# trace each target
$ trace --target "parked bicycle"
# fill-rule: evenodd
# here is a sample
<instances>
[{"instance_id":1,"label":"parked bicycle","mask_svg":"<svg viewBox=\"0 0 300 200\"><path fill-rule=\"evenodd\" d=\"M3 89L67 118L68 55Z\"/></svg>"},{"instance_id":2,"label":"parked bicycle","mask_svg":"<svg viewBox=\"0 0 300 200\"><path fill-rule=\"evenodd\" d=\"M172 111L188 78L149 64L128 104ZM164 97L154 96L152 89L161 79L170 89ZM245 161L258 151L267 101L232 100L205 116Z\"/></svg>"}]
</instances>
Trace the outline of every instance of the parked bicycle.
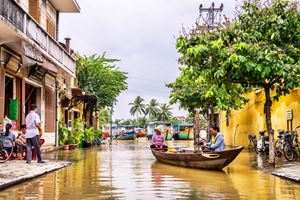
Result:
<instances>
[{"instance_id":1,"label":"parked bicycle","mask_svg":"<svg viewBox=\"0 0 300 200\"><path fill-rule=\"evenodd\" d=\"M257 152L257 140L256 135L248 135L249 144L248 145L248 151L251 152Z\"/></svg>"},{"instance_id":2,"label":"parked bicycle","mask_svg":"<svg viewBox=\"0 0 300 200\"><path fill-rule=\"evenodd\" d=\"M266 130L264 130L259 132L259 138L257 142L257 153L259 154L263 154L267 155L269 152L269 136L265 136Z\"/></svg>"},{"instance_id":3,"label":"parked bicycle","mask_svg":"<svg viewBox=\"0 0 300 200\"><path fill-rule=\"evenodd\" d=\"M287 131L284 136L284 139L283 150L285 158L289 161L293 161L294 160L298 157L300 157L300 146L298 137L298 133L296 129L300 127L300 126L299 126L294 129L296 130L291 131Z\"/></svg>"},{"instance_id":4,"label":"parked bicycle","mask_svg":"<svg viewBox=\"0 0 300 200\"><path fill-rule=\"evenodd\" d=\"M4 135L4 133L0 133L0 163L3 163L10 159L11 155L12 157L13 152L13 148L7 148L7 146L12 147L13 147L13 141L9 138Z\"/></svg>"},{"instance_id":5,"label":"parked bicycle","mask_svg":"<svg viewBox=\"0 0 300 200\"><path fill-rule=\"evenodd\" d=\"M283 154L284 137L285 131L283 129L279 129L278 132L278 138L275 142L275 156L277 157L281 157Z\"/></svg>"}]
</instances>

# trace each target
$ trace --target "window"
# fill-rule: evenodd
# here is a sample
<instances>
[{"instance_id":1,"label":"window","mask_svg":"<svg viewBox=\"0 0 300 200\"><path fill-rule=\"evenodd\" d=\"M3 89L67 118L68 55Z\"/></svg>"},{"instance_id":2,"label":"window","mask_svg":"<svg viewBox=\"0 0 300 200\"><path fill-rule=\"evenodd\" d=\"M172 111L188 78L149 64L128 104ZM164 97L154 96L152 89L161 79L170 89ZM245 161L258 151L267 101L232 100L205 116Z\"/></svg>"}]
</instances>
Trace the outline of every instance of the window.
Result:
<instances>
[{"instance_id":1,"label":"window","mask_svg":"<svg viewBox=\"0 0 300 200\"><path fill-rule=\"evenodd\" d=\"M39 24L41 20L41 14L40 1L38 0L29 0L29 13Z\"/></svg>"}]
</instances>

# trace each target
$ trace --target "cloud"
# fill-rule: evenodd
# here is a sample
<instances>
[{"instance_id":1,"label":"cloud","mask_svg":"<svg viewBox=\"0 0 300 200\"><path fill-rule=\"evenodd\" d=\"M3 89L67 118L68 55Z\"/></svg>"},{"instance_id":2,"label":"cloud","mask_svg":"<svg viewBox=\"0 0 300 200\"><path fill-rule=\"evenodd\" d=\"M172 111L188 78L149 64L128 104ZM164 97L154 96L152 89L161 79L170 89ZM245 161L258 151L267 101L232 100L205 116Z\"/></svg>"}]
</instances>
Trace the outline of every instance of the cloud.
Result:
<instances>
[{"instance_id":1,"label":"cloud","mask_svg":"<svg viewBox=\"0 0 300 200\"><path fill-rule=\"evenodd\" d=\"M177 61L179 57L175 47L176 38L179 34L183 25L191 28L199 14L199 1L191 0L105 0L98 1L92 0L78 0L81 10L81 14L61 14L60 20L60 36L61 40L67 36L72 37L71 46L82 54L88 55L95 54L102 54L105 50L107 57L122 59L119 63L120 69L129 73L128 81L129 85L129 89L119 96L115 111L115 118L129 118L130 116L128 103L133 102L134 98L139 95L148 101L153 97L163 103L168 101L169 89L165 87L165 83L173 82L179 74ZM225 15L231 16L234 8L233 1L226 2L225 8ZM176 105L172 111L178 115L186 114L186 112L180 111ZM203 4L206 7L212 4L207 2ZM217 7L221 1L214 1Z\"/></svg>"}]
</instances>

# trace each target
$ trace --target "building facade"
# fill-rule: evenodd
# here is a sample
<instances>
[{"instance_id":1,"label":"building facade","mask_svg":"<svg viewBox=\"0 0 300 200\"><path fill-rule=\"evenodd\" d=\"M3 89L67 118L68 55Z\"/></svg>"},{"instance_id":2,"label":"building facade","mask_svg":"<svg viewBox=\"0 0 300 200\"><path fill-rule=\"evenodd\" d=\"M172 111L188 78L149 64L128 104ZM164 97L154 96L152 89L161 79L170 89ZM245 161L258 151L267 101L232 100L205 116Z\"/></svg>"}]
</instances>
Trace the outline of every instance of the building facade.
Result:
<instances>
[{"instance_id":1,"label":"building facade","mask_svg":"<svg viewBox=\"0 0 300 200\"><path fill-rule=\"evenodd\" d=\"M226 145L233 146L237 146L241 145L247 147L249 142L248 141L248 134L254 134L258 137L259 136L258 132L267 129L264 111L265 96L264 91L260 90L255 90L257 91L246 94L244 96L250 100L242 109L238 110L232 110L228 113L222 112L219 118L219 122L221 129L225 136L225 141ZM277 138L277 130L280 129L288 130L295 129L300 123L300 115L297 113L300 113L300 89L296 87L289 95L283 96L276 102L273 101L272 105L271 114L272 127L275 131L275 138Z\"/></svg>"},{"instance_id":2,"label":"building facade","mask_svg":"<svg viewBox=\"0 0 300 200\"><path fill-rule=\"evenodd\" d=\"M41 118L46 144L57 144L57 135L58 109L61 105L60 98L64 96L71 99L71 89L75 76L75 60L70 51L69 39L67 38L65 46L58 43L60 13L66 12L73 13L81 12L76 0L0 0L0 122L2 126L9 120L13 124L13 128L16 132L21 124L25 124L25 117L29 110L31 104L34 103L38 105L39 111Z\"/></svg>"}]
</instances>

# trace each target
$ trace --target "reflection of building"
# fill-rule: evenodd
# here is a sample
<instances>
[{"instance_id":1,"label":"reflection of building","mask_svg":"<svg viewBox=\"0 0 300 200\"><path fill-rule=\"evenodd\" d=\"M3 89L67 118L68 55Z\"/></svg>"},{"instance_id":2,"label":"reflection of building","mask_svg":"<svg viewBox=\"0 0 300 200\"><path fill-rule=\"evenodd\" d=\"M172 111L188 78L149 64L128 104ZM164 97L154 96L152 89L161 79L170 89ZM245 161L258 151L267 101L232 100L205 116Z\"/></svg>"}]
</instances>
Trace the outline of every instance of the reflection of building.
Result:
<instances>
[{"instance_id":1,"label":"reflection of building","mask_svg":"<svg viewBox=\"0 0 300 200\"><path fill-rule=\"evenodd\" d=\"M57 42L59 31L59 21L60 13L65 12L79 12L80 9L75 0L66 0L62 1L56 0L2 0L0 3L0 47L1 51L0 58L1 62L0 67L0 121L3 123L4 116L6 115L13 120L14 128L16 129L25 122L25 117L29 110L30 104L35 103L38 105L43 127L45 134L46 143L54 144L55 140L56 120L56 106L58 93L62 93L66 96L71 96L71 82L75 74L75 59L70 55L69 40L67 37L65 48Z\"/></svg>"}]
</instances>

